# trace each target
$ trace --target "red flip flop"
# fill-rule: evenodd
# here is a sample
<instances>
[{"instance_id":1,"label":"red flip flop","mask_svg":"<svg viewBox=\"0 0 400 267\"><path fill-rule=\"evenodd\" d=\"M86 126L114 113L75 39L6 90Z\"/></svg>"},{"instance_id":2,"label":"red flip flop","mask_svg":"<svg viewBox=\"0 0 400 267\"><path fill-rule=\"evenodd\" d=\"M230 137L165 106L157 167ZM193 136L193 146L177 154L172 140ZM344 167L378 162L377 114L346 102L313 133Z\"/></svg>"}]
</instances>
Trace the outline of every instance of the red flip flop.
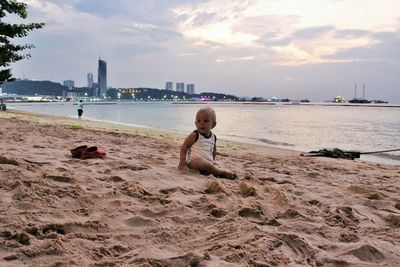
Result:
<instances>
[{"instance_id":1,"label":"red flip flop","mask_svg":"<svg viewBox=\"0 0 400 267\"><path fill-rule=\"evenodd\" d=\"M76 158L80 158L83 151L87 150L88 148L88 146L86 145L82 145L70 150L70 151L72 155L72 157Z\"/></svg>"},{"instance_id":2,"label":"red flip flop","mask_svg":"<svg viewBox=\"0 0 400 267\"><path fill-rule=\"evenodd\" d=\"M97 146L93 146L88 148L84 151L83 150L80 157L81 159L94 158L104 158L106 155L106 153L104 149L96 147Z\"/></svg>"}]
</instances>

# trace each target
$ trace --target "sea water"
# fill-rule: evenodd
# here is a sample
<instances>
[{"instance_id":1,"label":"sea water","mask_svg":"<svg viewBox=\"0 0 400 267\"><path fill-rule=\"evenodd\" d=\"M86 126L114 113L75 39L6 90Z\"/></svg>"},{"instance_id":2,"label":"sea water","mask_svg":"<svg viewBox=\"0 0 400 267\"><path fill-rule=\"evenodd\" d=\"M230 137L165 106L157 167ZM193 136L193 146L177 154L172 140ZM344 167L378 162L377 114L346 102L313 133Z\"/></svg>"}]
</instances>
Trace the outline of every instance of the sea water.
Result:
<instances>
[{"instance_id":1,"label":"sea water","mask_svg":"<svg viewBox=\"0 0 400 267\"><path fill-rule=\"evenodd\" d=\"M101 105L84 105L83 119L102 121L136 127L152 128L186 135L194 130L195 115L198 109L207 105L215 109L217 116L217 127L212 131L221 139L273 146L304 152L326 148L338 148L351 151L370 152L394 149L400 149L400 107L387 107L312 105L286 105L282 104L270 105L258 105L243 103L180 104L176 102L117 102L113 104ZM8 108L49 115L77 117L77 106L69 102L62 103L7 103ZM400 165L400 151L365 155L361 155L361 160Z\"/></svg>"}]
</instances>

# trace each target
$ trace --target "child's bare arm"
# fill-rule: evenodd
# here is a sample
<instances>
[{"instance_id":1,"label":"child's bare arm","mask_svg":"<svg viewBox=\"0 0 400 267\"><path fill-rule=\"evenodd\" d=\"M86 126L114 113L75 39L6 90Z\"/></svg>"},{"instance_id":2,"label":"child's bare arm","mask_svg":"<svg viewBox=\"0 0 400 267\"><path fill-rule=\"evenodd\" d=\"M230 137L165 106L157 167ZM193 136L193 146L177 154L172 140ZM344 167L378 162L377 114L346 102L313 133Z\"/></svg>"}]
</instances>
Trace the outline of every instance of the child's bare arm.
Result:
<instances>
[{"instance_id":1,"label":"child's bare arm","mask_svg":"<svg viewBox=\"0 0 400 267\"><path fill-rule=\"evenodd\" d=\"M181 145L180 154L180 158L178 168L180 170L182 170L186 168L186 158L187 150L195 143L196 139L196 133L194 132L192 132L185 140L183 144Z\"/></svg>"}]
</instances>

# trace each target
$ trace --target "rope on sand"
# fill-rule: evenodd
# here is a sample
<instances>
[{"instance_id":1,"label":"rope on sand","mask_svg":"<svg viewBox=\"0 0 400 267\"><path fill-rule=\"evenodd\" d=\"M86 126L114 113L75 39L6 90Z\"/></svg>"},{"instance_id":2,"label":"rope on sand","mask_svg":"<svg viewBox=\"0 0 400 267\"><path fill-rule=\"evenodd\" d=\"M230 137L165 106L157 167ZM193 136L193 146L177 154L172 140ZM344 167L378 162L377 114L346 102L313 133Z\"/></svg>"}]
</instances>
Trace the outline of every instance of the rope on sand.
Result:
<instances>
[{"instance_id":1,"label":"rope on sand","mask_svg":"<svg viewBox=\"0 0 400 267\"><path fill-rule=\"evenodd\" d=\"M400 148L396 149L386 150L379 151L367 152L360 152L360 154L367 154L382 153L387 152L400 151Z\"/></svg>"}]
</instances>

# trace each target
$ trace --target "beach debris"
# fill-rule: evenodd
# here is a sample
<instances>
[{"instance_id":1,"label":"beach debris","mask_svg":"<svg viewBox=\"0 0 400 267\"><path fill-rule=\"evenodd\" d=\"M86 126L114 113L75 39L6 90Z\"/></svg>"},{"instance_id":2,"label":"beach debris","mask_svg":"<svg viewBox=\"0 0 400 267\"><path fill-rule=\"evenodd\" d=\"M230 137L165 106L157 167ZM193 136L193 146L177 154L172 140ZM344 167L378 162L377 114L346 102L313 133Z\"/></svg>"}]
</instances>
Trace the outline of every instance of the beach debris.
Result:
<instances>
[{"instance_id":1,"label":"beach debris","mask_svg":"<svg viewBox=\"0 0 400 267\"><path fill-rule=\"evenodd\" d=\"M88 146L86 145L83 145L76 147L70 150L70 151L72 155L72 157L76 158L80 158L82 153L83 152L87 150L88 148Z\"/></svg>"},{"instance_id":2,"label":"beach debris","mask_svg":"<svg viewBox=\"0 0 400 267\"><path fill-rule=\"evenodd\" d=\"M315 157L325 157L338 158L349 159L353 160L356 158L360 158L360 155L364 154L375 154L389 152L400 151L400 148L386 150L374 151L367 152L349 151L342 150L338 148L333 148L335 149L323 149L316 151L310 151L309 154L303 155L305 154L301 154L302 156Z\"/></svg>"},{"instance_id":3,"label":"beach debris","mask_svg":"<svg viewBox=\"0 0 400 267\"><path fill-rule=\"evenodd\" d=\"M349 159L353 160L356 158L360 158L360 154L362 153L355 151L345 151L338 148L333 148L335 149L323 149L316 151L310 151L308 156L315 157L325 157L338 158Z\"/></svg>"},{"instance_id":4,"label":"beach debris","mask_svg":"<svg viewBox=\"0 0 400 267\"><path fill-rule=\"evenodd\" d=\"M71 153L73 158L87 159L90 158L104 158L106 155L106 151L103 149L96 146L89 147L86 145L81 145L70 150Z\"/></svg>"}]
</instances>

